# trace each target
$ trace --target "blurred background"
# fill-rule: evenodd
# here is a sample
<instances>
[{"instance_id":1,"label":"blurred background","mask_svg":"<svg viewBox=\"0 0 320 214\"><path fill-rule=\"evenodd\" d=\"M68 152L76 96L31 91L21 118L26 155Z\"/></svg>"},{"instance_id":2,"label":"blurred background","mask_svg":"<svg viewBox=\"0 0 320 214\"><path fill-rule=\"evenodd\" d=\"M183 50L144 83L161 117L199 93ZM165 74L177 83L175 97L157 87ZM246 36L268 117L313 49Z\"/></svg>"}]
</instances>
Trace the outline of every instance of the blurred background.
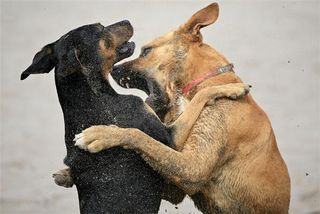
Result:
<instances>
[{"instance_id":1,"label":"blurred background","mask_svg":"<svg viewBox=\"0 0 320 214\"><path fill-rule=\"evenodd\" d=\"M136 30L133 39L138 47L132 59L138 55L140 47L154 38L174 29L187 20L193 13L211 3L213 1L144 1L1 1L1 162L0 213L30 213L34 214L51 213L78 213L78 206L76 188L66 189L56 186L51 177L52 173L63 166L63 159L66 153L64 145L64 123L55 89L53 73L31 76L23 82L19 80L21 72L30 65L34 55L45 45L56 40L68 31L85 24L100 22L106 26L122 19L129 19ZM217 23L202 30L205 42L216 48L234 63L236 73L247 83L253 85L251 93L270 117L277 139L279 148L288 167L292 184L290 213L320 213L320 72L320 1L220 1L220 16ZM183 203L176 207L166 202L162 203L160 213L199 213L187 197Z\"/></svg>"}]
</instances>

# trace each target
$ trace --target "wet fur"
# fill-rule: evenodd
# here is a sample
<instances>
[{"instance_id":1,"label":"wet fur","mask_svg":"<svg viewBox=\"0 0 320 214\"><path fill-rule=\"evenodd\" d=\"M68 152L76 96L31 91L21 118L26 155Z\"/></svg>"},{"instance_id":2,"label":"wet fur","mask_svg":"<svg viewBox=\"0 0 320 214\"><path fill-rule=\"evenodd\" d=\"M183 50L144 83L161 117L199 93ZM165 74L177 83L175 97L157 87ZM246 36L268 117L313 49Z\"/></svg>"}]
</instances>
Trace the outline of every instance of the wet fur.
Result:
<instances>
[{"instance_id":1,"label":"wet fur","mask_svg":"<svg viewBox=\"0 0 320 214\"><path fill-rule=\"evenodd\" d=\"M266 114L255 102L250 95L238 101L222 100L204 109L193 127L186 141L181 145L180 149L174 150L158 142L144 133L136 129L124 129L116 127L99 127L101 132L99 136L94 134L95 126L84 131L84 139L89 138L101 141L106 149L117 145L139 152L149 165L192 197L197 207L204 213L288 213L290 197L290 181L287 168L279 152L271 125ZM167 106L168 115L167 121L174 121L178 116L176 102L181 94L181 90L187 83L214 68L228 64L228 60L218 52L209 46L203 43L200 29L215 22L218 16L218 5L214 3L194 14L189 21L176 30L156 39L144 47L152 47L150 54L125 63L122 67L133 72L142 74L154 79L161 89L166 92L169 102ZM191 100L198 92L207 87L241 82L240 78L230 72L209 79L193 89L185 98ZM111 139L107 136L115 133L119 136L126 135L120 139Z\"/></svg>"}]
</instances>

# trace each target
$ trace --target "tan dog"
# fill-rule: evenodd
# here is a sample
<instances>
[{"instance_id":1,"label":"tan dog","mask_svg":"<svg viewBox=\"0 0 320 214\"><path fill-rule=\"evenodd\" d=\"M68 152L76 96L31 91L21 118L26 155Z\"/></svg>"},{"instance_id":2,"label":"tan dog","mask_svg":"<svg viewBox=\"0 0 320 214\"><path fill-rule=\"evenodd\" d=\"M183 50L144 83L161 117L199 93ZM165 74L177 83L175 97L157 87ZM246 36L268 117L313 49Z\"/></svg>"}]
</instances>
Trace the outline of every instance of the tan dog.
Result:
<instances>
[{"instance_id":1,"label":"tan dog","mask_svg":"<svg viewBox=\"0 0 320 214\"><path fill-rule=\"evenodd\" d=\"M237 101L220 100L213 106L209 106L204 108L187 138L185 142L178 142L176 151L158 142L144 133L136 129L125 129L114 126L94 126L85 130L77 143L91 152L95 152L117 146L121 146L139 152L148 164L191 196L198 208L205 213L288 213L290 194L290 182L286 166L279 152L271 125L265 112L256 104L250 95ZM187 102L199 91L214 86L241 82L234 72L218 72L230 64L226 58L209 46L203 43L200 29L215 22L219 12L218 4L214 3L194 14L190 20L176 30L161 37L146 45L142 50L140 57L125 64L126 67L154 78L167 94L173 105L167 114L166 121L175 121L177 109L181 108L181 98Z\"/></svg>"}]
</instances>

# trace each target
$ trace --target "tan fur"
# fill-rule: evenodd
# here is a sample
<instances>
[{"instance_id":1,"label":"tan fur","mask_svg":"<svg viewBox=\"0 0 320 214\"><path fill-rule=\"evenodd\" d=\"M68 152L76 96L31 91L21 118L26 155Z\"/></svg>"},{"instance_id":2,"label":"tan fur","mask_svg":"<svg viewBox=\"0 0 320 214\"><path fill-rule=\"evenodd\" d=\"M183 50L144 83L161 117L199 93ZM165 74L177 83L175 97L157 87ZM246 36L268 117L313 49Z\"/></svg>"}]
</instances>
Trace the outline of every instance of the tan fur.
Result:
<instances>
[{"instance_id":1,"label":"tan fur","mask_svg":"<svg viewBox=\"0 0 320 214\"><path fill-rule=\"evenodd\" d=\"M98 54L100 54L105 61L103 63L102 68L104 78L107 79L108 75L112 69L113 63L115 60L115 52L114 48L107 48L105 42L105 40L100 40L99 43L99 50Z\"/></svg>"},{"instance_id":2,"label":"tan fur","mask_svg":"<svg viewBox=\"0 0 320 214\"><path fill-rule=\"evenodd\" d=\"M121 34L113 32L109 32L109 36L113 39L109 40L113 42L106 44L106 40L102 39L100 40L98 45L99 45L98 53L104 61L102 63L103 71L103 75L105 79L109 79L107 77L111 70L116 58L116 47L120 46L122 44L130 39L132 35L133 31L132 29L131 32L128 28L127 30L121 33Z\"/></svg>"},{"instance_id":3,"label":"tan fur","mask_svg":"<svg viewBox=\"0 0 320 214\"><path fill-rule=\"evenodd\" d=\"M290 182L286 166L279 152L271 125L266 114L254 101L250 95L237 101L220 100L213 105L204 108L184 142L178 142L177 150L172 149L158 142L144 133L136 129L125 129L114 126L93 126L83 132L85 142L91 152L116 146L122 146L139 152L146 161L156 170L191 196L198 208L205 213L288 213L290 194ZM215 50L207 45L202 43L201 28L214 22L218 16L218 5L214 3L198 12L186 23L177 30L155 40L146 46L153 48L147 56L138 58L128 63L128 65L138 70L147 71L150 76L158 81L162 88L176 88L176 92L171 94L171 102L176 103L175 99L181 95L181 89L190 81L201 76L207 71L229 63L224 57ZM213 77L193 89L186 98L190 100L203 90L209 87L231 83L242 82L235 74L231 72ZM169 114L175 120L178 116L173 113L178 110L174 105ZM185 135L177 138L184 139ZM188 118L193 115L187 113Z\"/></svg>"}]
</instances>

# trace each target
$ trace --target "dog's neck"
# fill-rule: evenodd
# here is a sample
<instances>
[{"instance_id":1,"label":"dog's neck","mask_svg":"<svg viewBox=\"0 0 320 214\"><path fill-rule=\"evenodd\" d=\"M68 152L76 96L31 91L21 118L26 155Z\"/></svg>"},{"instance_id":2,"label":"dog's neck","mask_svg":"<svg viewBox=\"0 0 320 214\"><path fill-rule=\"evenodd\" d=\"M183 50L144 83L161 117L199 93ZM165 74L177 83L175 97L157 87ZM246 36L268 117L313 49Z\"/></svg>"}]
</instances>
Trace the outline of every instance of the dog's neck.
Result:
<instances>
[{"instance_id":1,"label":"dog's neck","mask_svg":"<svg viewBox=\"0 0 320 214\"><path fill-rule=\"evenodd\" d=\"M191 50L186 60L186 64L184 68L185 74L187 74L182 77L184 78L181 82L183 87L180 89L176 88L173 94L170 98L170 108L166 114L164 122L168 124L172 123L183 112L185 107L188 103L195 95L198 91L209 86L222 85L230 83L237 83L242 81L234 72L229 72L210 77L196 86L191 89L189 93L185 97L182 93L182 88L186 86L190 82L195 79L199 78L208 72L220 67L231 63L222 55L212 48L204 44L203 46L198 47L193 51ZM195 59L198 63L193 63ZM189 61L188 57L191 57Z\"/></svg>"},{"instance_id":2,"label":"dog's neck","mask_svg":"<svg viewBox=\"0 0 320 214\"><path fill-rule=\"evenodd\" d=\"M214 49L209 46L205 44L201 44L203 45L196 45L190 49L186 57L185 61L185 65L183 69L185 70L185 74L182 80L181 79L182 86L185 86L190 82L195 79L199 78L210 71L211 71L217 68L228 65L230 63L224 56Z\"/></svg>"},{"instance_id":3,"label":"dog's neck","mask_svg":"<svg viewBox=\"0 0 320 214\"><path fill-rule=\"evenodd\" d=\"M229 65L230 63L224 56L214 49L204 43L202 46L196 47L192 49L187 57L191 57L190 60L186 59L185 73L187 74L185 79L182 84L184 88L188 83L194 80L200 78L207 73L223 66ZM217 75L216 75L209 78L202 82L198 85L191 89L187 96L188 99L192 99L195 94L201 89L209 86L220 85L231 83L241 82L240 78L238 78L234 72L229 72ZM194 63L194 60L197 60L197 63Z\"/></svg>"},{"instance_id":4,"label":"dog's neck","mask_svg":"<svg viewBox=\"0 0 320 214\"><path fill-rule=\"evenodd\" d=\"M109 84L109 83L102 78L97 77L95 78L93 77L89 78L80 72L76 72L66 77L62 78L56 75L55 79L57 91L60 104L64 113L65 119L71 115L74 115L73 111L83 111L91 109L96 103L98 99L102 96L115 96L116 93Z\"/></svg>"},{"instance_id":5,"label":"dog's neck","mask_svg":"<svg viewBox=\"0 0 320 214\"><path fill-rule=\"evenodd\" d=\"M219 75L223 73L229 72L233 72L233 64L228 64L228 65L217 68L214 69L208 72L204 75L199 78L193 80L183 88L182 89L182 94L186 96L192 89L208 79L215 76Z\"/></svg>"}]
</instances>

